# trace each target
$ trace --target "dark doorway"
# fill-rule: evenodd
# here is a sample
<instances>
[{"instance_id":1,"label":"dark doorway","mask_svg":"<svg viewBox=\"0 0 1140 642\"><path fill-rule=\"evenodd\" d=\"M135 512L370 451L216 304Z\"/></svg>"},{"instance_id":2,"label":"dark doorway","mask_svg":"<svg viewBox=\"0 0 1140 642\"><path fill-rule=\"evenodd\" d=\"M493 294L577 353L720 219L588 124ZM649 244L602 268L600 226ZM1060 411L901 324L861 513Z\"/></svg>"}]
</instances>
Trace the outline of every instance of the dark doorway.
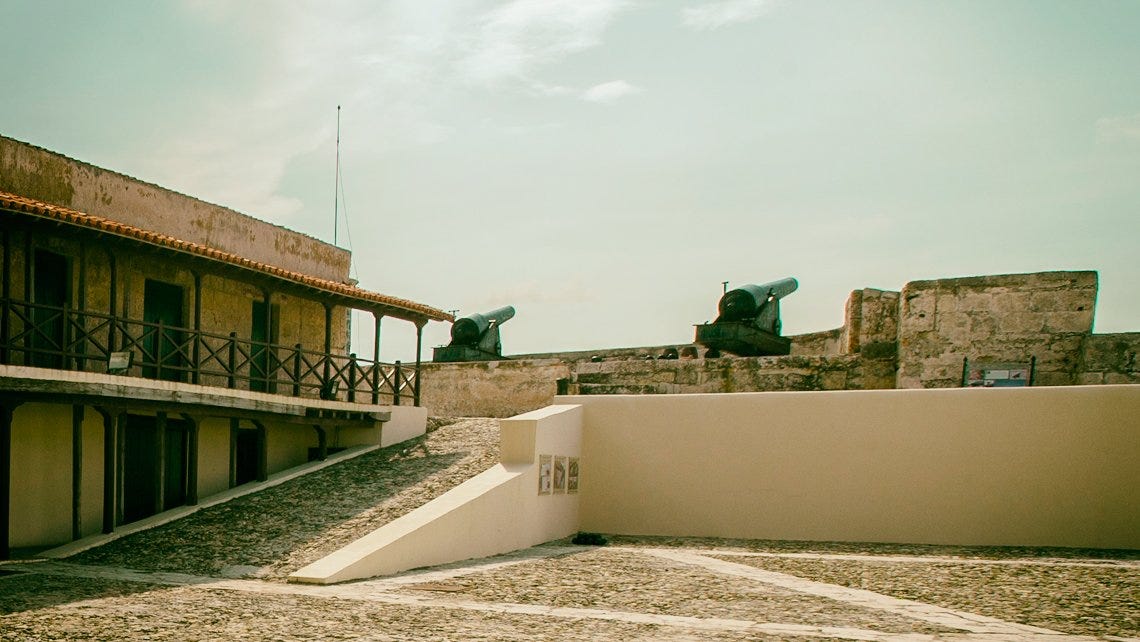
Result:
<instances>
[{"instance_id":1,"label":"dark doorway","mask_svg":"<svg viewBox=\"0 0 1140 642\"><path fill-rule=\"evenodd\" d=\"M143 360L143 377L175 381L182 380L185 367L183 321L183 305L184 295L182 287L158 281L147 279L145 283L143 321L154 326L148 325L145 330L143 347L145 353Z\"/></svg>"},{"instance_id":2,"label":"dark doorway","mask_svg":"<svg viewBox=\"0 0 1140 642\"><path fill-rule=\"evenodd\" d=\"M258 429L239 429L235 431L236 446L235 451L235 485L241 485L256 480L258 476L258 468L259 454L261 447Z\"/></svg>"},{"instance_id":3,"label":"dark doorway","mask_svg":"<svg viewBox=\"0 0 1140 642\"><path fill-rule=\"evenodd\" d=\"M32 303L36 304L31 313L32 331L30 335L31 365L39 367L62 368L64 361L65 342L64 338L65 328L64 307L69 298L70 290L70 266L67 257L48 251L36 250L34 254Z\"/></svg>"},{"instance_id":4,"label":"dark doorway","mask_svg":"<svg viewBox=\"0 0 1140 642\"><path fill-rule=\"evenodd\" d=\"M169 509L185 504L187 488L187 461L189 429L188 421L169 419L160 440L157 417L128 415L123 438L123 523L130 523Z\"/></svg>"},{"instance_id":5,"label":"dark doorway","mask_svg":"<svg viewBox=\"0 0 1140 642\"><path fill-rule=\"evenodd\" d=\"M250 376L249 389L253 391L266 392L275 392L275 386L273 381L272 350L271 345L276 342L278 333L279 307L275 305L270 305L263 301L252 301L252 312Z\"/></svg>"},{"instance_id":6,"label":"dark doorway","mask_svg":"<svg viewBox=\"0 0 1140 642\"><path fill-rule=\"evenodd\" d=\"M185 505L187 496L188 464L188 458L190 428L189 423L183 420L168 419L166 429L164 446L166 455L164 469L163 499L162 510L168 510L180 506Z\"/></svg>"}]
</instances>

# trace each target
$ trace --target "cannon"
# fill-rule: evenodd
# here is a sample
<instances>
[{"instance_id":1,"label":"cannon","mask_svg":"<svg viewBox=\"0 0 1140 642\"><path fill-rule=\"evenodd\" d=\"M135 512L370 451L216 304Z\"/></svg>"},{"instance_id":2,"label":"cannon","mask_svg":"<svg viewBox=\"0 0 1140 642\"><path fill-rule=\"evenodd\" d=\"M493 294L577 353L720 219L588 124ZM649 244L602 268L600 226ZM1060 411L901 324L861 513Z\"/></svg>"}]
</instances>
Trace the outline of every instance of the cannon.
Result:
<instances>
[{"instance_id":1,"label":"cannon","mask_svg":"<svg viewBox=\"0 0 1140 642\"><path fill-rule=\"evenodd\" d=\"M448 345L433 348L433 362L451 362L493 360L503 359L501 345L500 326L515 316L515 309L511 306L506 306L484 313L477 313L457 319L453 324L451 330L451 341Z\"/></svg>"},{"instance_id":2,"label":"cannon","mask_svg":"<svg viewBox=\"0 0 1140 642\"><path fill-rule=\"evenodd\" d=\"M781 324L779 312L779 300L798 289L798 282L790 277L759 285L749 284L726 292L718 302L718 317L711 323L697 324L695 342L709 348L709 356L717 356L721 350L741 356L789 355L791 342L787 338L780 336Z\"/></svg>"}]
</instances>

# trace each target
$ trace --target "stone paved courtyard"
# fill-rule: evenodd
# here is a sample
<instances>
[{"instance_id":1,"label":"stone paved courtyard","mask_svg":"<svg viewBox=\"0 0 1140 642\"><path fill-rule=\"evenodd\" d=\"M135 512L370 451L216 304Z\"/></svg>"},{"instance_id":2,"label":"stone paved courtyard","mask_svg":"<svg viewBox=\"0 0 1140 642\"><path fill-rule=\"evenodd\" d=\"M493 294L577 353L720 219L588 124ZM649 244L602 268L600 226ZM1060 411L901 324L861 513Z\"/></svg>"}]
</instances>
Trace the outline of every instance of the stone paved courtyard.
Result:
<instances>
[{"instance_id":1,"label":"stone paved courtyard","mask_svg":"<svg viewBox=\"0 0 1140 642\"><path fill-rule=\"evenodd\" d=\"M584 547L556 542L508 555L333 586L286 584L286 573L442 492L494 462L497 432L494 420L464 420L431 432L420 449L385 449L202 512L62 561L28 560L0 563L0 640L865 640L876 641L933 640L994 641L1140 640L1140 552L988 548L616 537L606 547Z\"/></svg>"}]
</instances>

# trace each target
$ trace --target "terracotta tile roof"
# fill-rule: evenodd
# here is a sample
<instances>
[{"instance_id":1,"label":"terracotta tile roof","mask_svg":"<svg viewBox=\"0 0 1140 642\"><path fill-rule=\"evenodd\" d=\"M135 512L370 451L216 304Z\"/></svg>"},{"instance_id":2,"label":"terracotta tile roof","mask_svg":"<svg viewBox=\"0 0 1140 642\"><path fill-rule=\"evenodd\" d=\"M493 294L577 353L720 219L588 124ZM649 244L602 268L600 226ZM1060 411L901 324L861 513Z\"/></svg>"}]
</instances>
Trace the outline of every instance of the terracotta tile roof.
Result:
<instances>
[{"instance_id":1,"label":"terracotta tile roof","mask_svg":"<svg viewBox=\"0 0 1140 642\"><path fill-rule=\"evenodd\" d=\"M407 312L413 317L425 317L432 320L453 321L453 315L427 305L362 289L357 287L308 275L259 262L192 242L185 241L160 233L120 223L101 217L5 192L0 191L0 208L34 215L39 217L84 227L101 232L108 233L199 256L258 272L325 292L353 299L363 304L365 309L370 309L378 305Z\"/></svg>"}]
</instances>

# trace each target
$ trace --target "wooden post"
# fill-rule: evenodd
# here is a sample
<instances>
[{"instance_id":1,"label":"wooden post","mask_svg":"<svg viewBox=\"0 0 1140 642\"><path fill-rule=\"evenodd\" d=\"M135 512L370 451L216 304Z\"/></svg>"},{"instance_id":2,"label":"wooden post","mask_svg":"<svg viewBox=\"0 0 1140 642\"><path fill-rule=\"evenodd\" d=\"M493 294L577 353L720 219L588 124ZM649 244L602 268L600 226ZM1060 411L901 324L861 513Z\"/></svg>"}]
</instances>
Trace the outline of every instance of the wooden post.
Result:
<instances>
[{"instance_id":1,"label":"wooden post","mask_svg":"<svg viewBox=\"0 0 1140 642\"><path fill-rule=\"evenodd\" d=\"M313 425L318 437L318 452L317 456L319 461L326 461L328 453L327 436L326 432L320 425Z\"/></svg>"},{"instance_id":2,"label":"wooden post","mask_svg":"<svg viewBox=\"0 0 1140 642\"><path fill-rule=\"evenodd\" d=\"M194 307L193 328L194 332L192 376L191 382L194 384L200 384L201 356L201 306L202 294L201 289L202 281L200 272L193 271L194 289Z\"/></svg>"},{"instance_id":3,"label":"wooden post","mask_svg":"<svg viewBox=\"0 0 1140 642\"><path fill-rule=\"evenodd\" d=\"M262 374L264 382L264 391L268 393L275 393L276 391L271 386L270 382L271 380L272 360L270 352L270 348L273 344L272 329L272 315L271 292L267 289L262 290L264 302L265 314L263 332L265 339Z\"/></svg>"},{"instance_id":4,"label":"wooden post","mask_svg":"<svg viewBox=\"0 0 1140 642\"><path fill-rule=\"evenodd\" d=\"M157 326L154 330L156 334L154 355L155 365L155 379L163 380L162 371L164 332L164 327L163 322L160 318L157 322Z\"/></svg>"},{"instance_id":5,"label":"wooden post","mask_svg":"<svg viewBox=\"0 0 1140 642\"><path fill-rule=\"evenodd\" d=\"M231 332L229 335L228 358L227 368L229 373L228 380L228 387L232 389L236 387L236 344L237 336L236 332Z\"/></svg>"},{"instance_id":6,"label":"wooden post","mask_svg":"<svg viewBox=\"0 0 1140 642\"><path fill-rule=\"evenodd\" d=\"M87 334L86 300L87 264L87 244L82 244L79 262L77 301L76 305L78 314L76 316L81 328L81 337L76 354L75 364L77 370L82 371L86 370L86 350L88 341Z\"/></svg>"},{"instance_id":7,"label":"wooden post","mask_svg":"<svg viewBox=\"0 0 1140 642\"><path fill-rule=\"evenodd\" d=\"M392 387L393 391L393 405L400 406L400 391L402 380L402 372L401 374L402 365L400 360L396 360L394 364L393 379Z\"/></svg>"},{"instance_id":8,"label":"wooden post","mask_svg":"<svg viewBox=\"0 0 1140 642\"><path fill-rule=\"evenodd\" d=\"M349 374L347 398L347 402L355 402L355 397L357 381L357 356L354 352L349 355Z\"/></svg>"},{"instance_id":9,"label":"wooden post","mask_svg":"<svg viewBox=\"0 0 1140 642\"><path fill-rule=\"evenodd\" d=\"M23 300L30 303L34 303L33 282L33 250L30 232L25 230L24 249L25 258L24 265L24 291ZM30 332L24 331L23 352L23 365L28 366L32 365L33 336L35 335L35 330ZM25 329L30 324L34 328L35 310L29 307L29 320L25 322Z\"/></svg>"},{"instance_id":10,"label":"wooden post","mask_svg":"<svg viewBox=\"0 0 1140 642\"><path fill-rule=\"evenodd\" d=\"M186 505L193 506L198 504L198 464L199 428L198 421L187 413L180 414L188 425L186 467Z\"/></svg>"},{"instance_id":11,"label":"wooden post","mask_svg":"<svg viewBox=\"0 0 1140 642\"><path fill-rule=\"evenodd\" d=\"M125 495L126 433L126 427L128 416L125 411L118 411L116 418L115 441L115 459L113 467L114 475L114 486L115 524L122 524L125 519Z\"/></svg>"},{"instance_id":12,"label":"wooden post","mask_svg":"<svg viewBox=\"0 0 1140 642\"><path fill-rule=\"evenodd\" d=\"M10 541L11 507L11 478L12 472L11 459L12 437L12 426L14 410L18 403L0 399L0 560L9 560L11 555Z\"/></svg>"},{"instance_id":13,"label":"wooden post","mask_svg":"<svg viewBox=\"0 0 1140 642\"><path fill-rule=\"evenodd\" d=\"M64 370L71 370L71 364L78 365L79 360L72 357L70 348L72 343L72 329L69 321L72 311L70 303L70 299L65 297L61 311L63 328L63 334L60 348L62 353L61 360L61 365Z\"/></svg>"},{"instance_id":14,"label":"wooden post","mask_svg":"<svg viewBox=\"0 0 1140 642\"><path fill-rule=\"evenodd\" d=\"M156 413L155 429L156 433L155 437L154 468L156 481L153 498L153 510L155 514L163 512L165 501L165 482L167 462L166 457L166 437L168 421L167 412L160 412Z\"/></svg>"},{"instance_id":15,"label":"wooden post","mask_svg":"<svg viewBox=\"0 0 1140 642\"><path fill-rule=\"evenodd\" d=\"M302 344L298 343L294 345L293 372L293 396L297 397L301 396L302 390L301 380L302 376L301 370L303 354L302 353Z\"/></svg>"},{"instance_id":16,"label":"wooden post","mask_svg":"<svg viewBox=\"0 0 1140 642\"><path fill-rule=\"evenodd\" d=\"M374 339L373 366L371 382L372 394L371 404L375 405L379 404L380 374L381 374L380 355L381 323L383 316L374 312Z\"/></svg>"},{"instance_id":17,"label":"wooden post","mask_svg":"<svg viewBox=\"0 0 1140 642\"><path fill-rule=\"evenodd\" d=\"M257 481L263 482L268 479L267 465L268 445L267 429L261 421L251 420L257 430L257 446L258 450L257 469L257 473L256 477Z\"/></svg>"},{"instance_id":18,"label":"wooden post","mask_svg":"<svg viewBox=\"0 0 1140 642\"><path fill-rule=\"evenodd\" d=\"M321 391L327 390L330 379L332 336L332 307L328 304L324 304L325 316L325 330L323 355L324 363Z\"/></svg>"},{"instance_id":19,"label":"wooden post","mask_svg":"<svg viewBox=\"0 0 1140 642\"><path fill-rule=\"evenodd\" d=\"M85 405L73 405L72 428L72 540L82 538L82 505L83 459L83 422L85 414Z\"/></svg>"},{"instance_id":20,"label":"wooden post","mask_svg":"<svg viewBox=\"0 0 1140 642\"><path fill-rule=\"evenodd\" d=\"M421 360L422 344L423 328L426 322L416 324L416 362L415 367L413 392L414 406L419 407L421 400Z\"/></svg>"},{"instance_id":21,"label":"wooden post","mask_svg":"<svg viewBox=\"0 0 1140 642\"><path fill-rule=\"evenodd\" d=\"M117 268L115 254L108 252L109 268L109 308L108 313L111 318L108 324L108 352L115 352L117 339L116 326L118 320L117 305Z\"/></svg>"},{"instance_id":22,"label":"wooden post","mask_svg":"<svg viewBox=\"0 0 1140 642\"><path fill-rule=\"evenodd\" d=\"M4 257L2 279L0 286L0 293L3 299L3 305L0 311L0 363L9 364L10 316L11 294L10 289L12 256L11 235L7 226L2 229L2 240Z\"/></svg>"}]
</instances>

